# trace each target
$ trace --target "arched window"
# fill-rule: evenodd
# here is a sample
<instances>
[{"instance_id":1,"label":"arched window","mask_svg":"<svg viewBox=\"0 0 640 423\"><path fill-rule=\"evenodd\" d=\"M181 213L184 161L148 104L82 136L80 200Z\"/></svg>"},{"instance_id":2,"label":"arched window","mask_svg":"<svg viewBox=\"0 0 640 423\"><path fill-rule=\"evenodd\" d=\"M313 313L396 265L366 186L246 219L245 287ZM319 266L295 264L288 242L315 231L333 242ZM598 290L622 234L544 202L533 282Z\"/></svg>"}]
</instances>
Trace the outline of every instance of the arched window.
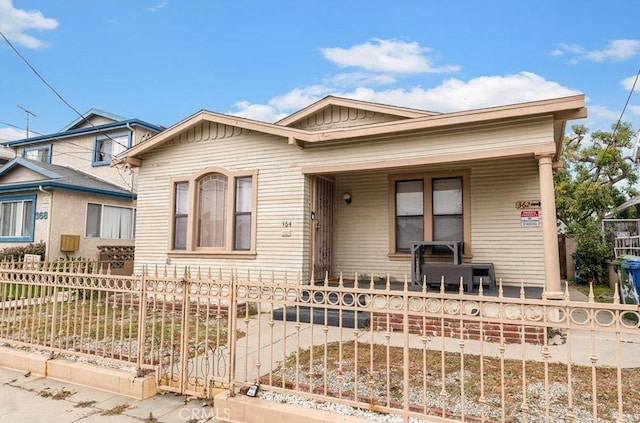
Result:
<instances>
[{"instance_id":1,"label":"arched window","mask_svg":"<svg viewBox=\"0 0 640 423\"><path fill-rule=\"evenodd\" d=\"M204 247L223 248L225 247L227 195L227 189L228 181L226 176L221 174L209 174L198 181L198 200L197 247Z\"/></svg>"}]
</instances>

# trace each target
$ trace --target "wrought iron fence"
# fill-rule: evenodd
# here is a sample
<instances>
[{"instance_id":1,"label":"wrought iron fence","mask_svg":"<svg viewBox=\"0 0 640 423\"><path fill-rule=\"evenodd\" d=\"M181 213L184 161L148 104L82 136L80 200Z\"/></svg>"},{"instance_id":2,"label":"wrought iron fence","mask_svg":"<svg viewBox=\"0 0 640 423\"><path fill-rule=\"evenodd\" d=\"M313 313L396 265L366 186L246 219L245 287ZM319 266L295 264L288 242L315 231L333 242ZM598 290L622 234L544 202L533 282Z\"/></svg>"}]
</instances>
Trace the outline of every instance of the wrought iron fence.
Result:
<instances>
[{"instance_id":1,"label":"wrought iron fence","mask_svg":"<svg viewBox=\"0 0 640 423\"><path fill-rule=\"evenodd\" d=\"M218 387L237 393L242 387L259 382L262 391L300 395L323 402L334 402L415 419L481 421L640 421L640 362L637 352L640 347L639 306L633 305L596 303L592 297L584 301L560 300L525 298L524 287L516 298L505 297L501 284L493 296L481 291L471 296L462 289L446 292L444 283L436 289L377 278L328 281L314 285L305 284L299 277L251 272L222 274L196 270L146 271L134 277L114 276L83 265L19 265L6 263L0 267L0 341L39 348L58 354L74 354L109 360L156 373L159 385L166 390L207 397Z\"/></svg>"}]
</instances>

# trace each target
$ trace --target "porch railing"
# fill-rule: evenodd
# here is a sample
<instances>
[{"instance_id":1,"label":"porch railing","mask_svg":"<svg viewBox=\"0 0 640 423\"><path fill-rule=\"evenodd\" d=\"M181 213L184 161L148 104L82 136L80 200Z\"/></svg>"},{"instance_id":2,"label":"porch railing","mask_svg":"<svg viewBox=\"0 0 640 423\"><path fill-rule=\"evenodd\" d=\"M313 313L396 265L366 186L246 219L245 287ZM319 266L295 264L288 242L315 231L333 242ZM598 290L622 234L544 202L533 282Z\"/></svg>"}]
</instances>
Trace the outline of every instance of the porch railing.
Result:
<instances>
[{"instance_id":1,"label":"porch railing","mask_svg":"<svg viewBox=\"0 0 640 423\"><path fill-rule=\"evenodd\" d=\"M453 292L435 290L374 278L362 280L358 277L311 285L287 274L248 272L227 273L195 270L146 271L135 277L114 276L79 268L26 267L4 264L0 269L0 341L10 345L25 345L50 351L55 355L79 355L156 372L160 386L171 391L207 397L218 387L237 393L242 387L259 382L262 392L300 395L323 402L334 402L401 416L432 421L634 421L640 412L640 362L636 353L640 347L639 306L596 303L591 295L588 301L555 300L525 298L523 288L517 298L507 298L499 284L497 296L465 294L461 288Z\"/></svg>"}]
</instances>

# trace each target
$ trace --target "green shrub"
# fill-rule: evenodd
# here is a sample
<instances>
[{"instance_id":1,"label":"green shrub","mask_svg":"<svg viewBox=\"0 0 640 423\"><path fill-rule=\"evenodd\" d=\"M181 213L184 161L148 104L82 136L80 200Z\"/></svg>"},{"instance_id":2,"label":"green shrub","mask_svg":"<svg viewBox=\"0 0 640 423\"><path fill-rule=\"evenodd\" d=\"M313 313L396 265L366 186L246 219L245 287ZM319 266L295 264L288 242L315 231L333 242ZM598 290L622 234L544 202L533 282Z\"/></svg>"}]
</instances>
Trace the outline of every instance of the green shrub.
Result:
<instances>
[{"instance_id":1,"label":"green shrub","mask_svg":"<svg viewBox=\"0 0 640 423\"><path fill-rule=\"evenodd\" d=\"M38 243L31 243L25 246L9 247L0 250L0 261L9 261L20 262L24 261L25 254L30 254L39 255L41 260L44 260L46 249L46 245L43 241Z\"/></svg>"},{"instance_id":2,"label":"green shrub","mask_svg":"<svg viewBox=\"0 0 640 423\"><path fill-rule=\"evenodd\" d=\"M598 225L594 220L590 220L583 223L578 227L571 228L576 240L576 250L574 256L577 263L577 279L582 279L585 283L592 282L595 284L608 282L607 262L612 256L611 250L603 239Z\"/></svg>"}]
</instances>

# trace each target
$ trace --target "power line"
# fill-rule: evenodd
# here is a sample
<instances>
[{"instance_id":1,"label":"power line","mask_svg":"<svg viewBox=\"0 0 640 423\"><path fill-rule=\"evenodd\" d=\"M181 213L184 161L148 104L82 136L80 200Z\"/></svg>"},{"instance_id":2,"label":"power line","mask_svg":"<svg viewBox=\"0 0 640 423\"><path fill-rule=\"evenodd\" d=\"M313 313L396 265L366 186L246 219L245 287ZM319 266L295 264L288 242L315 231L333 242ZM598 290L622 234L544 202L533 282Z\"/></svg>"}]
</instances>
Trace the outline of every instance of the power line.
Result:
<instances>
[{"instance_id":1,"label":"power line","mask_svg":"<svg viewBox=\"0 0 640 423\"><path fill-rule=\"evenodd\" d=\"M82 119L94 128L97 127L84 116L66 100L64 98L35 68L17 49L4 34L1 30L0 35L10 47L25 63L30 69L52 92L68 107L72 110ZM106 133L99 131L102 134L116 143L126 148L130 148L129 147L117 141L112 138Z\"/></svg>"},{"instance_id":2,"label":"power line","mask_svg":"<svg viewBox=\"0 0 640 423\"><path fill-rule=\"evenodd\" d=\"M15 128L16 129L22 130L26 130L26 129L19 126L14 125L9 123L0 121L0 124ZM30 132L39 135L44 135L40 133L31 129L29 129Z\"/></svg>"},{"instance_id":3,"label":"power line","mask_svg":"<svg viewBox=\"0 0 640 423\"><path fill-rule=\"evenodd\" d=\"M632 95L635 89L637 83L640 76L640 69L639 69L635 77L634 82L632 86L624 106L613 130L612 134L612 138L615 139L615 136L621 122L624 114L629 103Z\"/></svg>"}]
</instances>

